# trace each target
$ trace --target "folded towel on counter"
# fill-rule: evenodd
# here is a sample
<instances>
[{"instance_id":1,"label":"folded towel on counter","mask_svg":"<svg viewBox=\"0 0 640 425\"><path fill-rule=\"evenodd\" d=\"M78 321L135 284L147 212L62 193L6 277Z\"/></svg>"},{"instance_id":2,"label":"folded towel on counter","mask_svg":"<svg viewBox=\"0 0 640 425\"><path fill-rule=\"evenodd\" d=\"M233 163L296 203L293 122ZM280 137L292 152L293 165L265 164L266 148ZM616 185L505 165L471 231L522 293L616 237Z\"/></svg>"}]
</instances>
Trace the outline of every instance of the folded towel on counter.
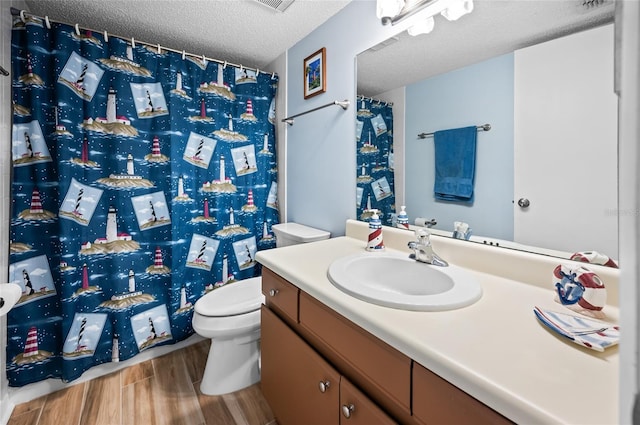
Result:
<instances>
[{"instance_id":1,"label":"folded towel on counter","mask_svg":"<svg viewBox=\"0 0 640 425\"><path fill-rule=\"evenodd\" d=\"M434 195L437 200L469 203L473 203L476 152L477 130L475 126L434 132L435 156L435 172Z\"/></svg>"},{"instance_id":2,"label":"folded towel on counter","mask_svg":"<svg viewBox=\"0 0 640 425\"><path fill-rule=\"evenodd\" d=\"M550 329L567 338L577 344L601 352L607 348L618 344L620 337L620 330L617 324L610 323L550 310L535 306L534 313L541 323Z\"/></svg>"}]
</instances>

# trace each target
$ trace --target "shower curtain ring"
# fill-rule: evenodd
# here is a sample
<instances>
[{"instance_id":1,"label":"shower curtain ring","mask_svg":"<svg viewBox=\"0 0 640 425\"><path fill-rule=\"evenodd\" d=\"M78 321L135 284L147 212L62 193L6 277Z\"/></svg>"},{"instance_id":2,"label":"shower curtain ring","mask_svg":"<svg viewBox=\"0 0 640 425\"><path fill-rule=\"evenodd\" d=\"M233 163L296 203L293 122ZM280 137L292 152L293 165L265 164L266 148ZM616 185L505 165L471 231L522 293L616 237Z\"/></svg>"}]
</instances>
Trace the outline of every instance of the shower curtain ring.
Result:
<instances>
[{"instance_id":1,"label":"shower curtain ring","mask_svg":"<svg viewBox=\"0 0 640 425\"><path fill-rule=\"evenodd\" d=\"M106 30L104 32L104 41L107 42L108 42L108 34Z\"/></svg>"},{"instance_id":2,"label":"shower curtain ring","mask_svg":"<svg viewBox=\"0 0 640 425\"><path fill-rule=\"evenodd\" d=\"M158 42L157 47L157 53L160 54L162 53L161 46Z\"/></svg>"},{"instance_id":3,"label":"shower curtain ring","mask_svg":"<svg viewBox=\"0 0 640 425\"><path fill-rule=\"evenodd\" d=\"M185 60L186 56L186 53L184 49L182 52L182 60Z\"/></svg>"},{"instance_id":4,"label":"shower curtain ring","mask_svg":"<svg viewBox=\"0 0 640 425\"><path fill-rule=\"evenodd\" d=\"M134 37L131 37L131 47L134 48L136 47L135 42L135 41Z\"/></svg>"},{"instance_id":5,"label":"shower curtain ring","mask_svg":"<svg viewBox=\"0 0 640 425\"><path fill-rule=\"evenodd\" d=\"M224 69L226 69L227 63L227 61L224 61L223 68Z\"/></svg>"},{"instance_id":6,"label":"shower curtain ring","mask_svg":"<svg viewBox=\"0 0 640 425\"><path fill-rule=\"evenodd\" d=\"M79 24L76 23L75 26L75 32L77 36L80 36Z\"/></svg>"},{"instance_id":7,"label":"shower curtain ring","mask_svg":"<svg viewBox=\"0 0 640 425\"><path fill-rule=\"evenodd\" d=\"M50 21L48 16L45 16L45 22L47 29L51 29L51 26Z\"/></svg>"},{"instance_id":8,"label":"shower curtain ring","mask_svg":"<svg viewBox=\"0 0 640 425\"><path fill-rule=\"evenodd\" d=\"M202 57L202 61L204 66L206 67L207 63L207 61L205 56L203 53Z\"/></svg>"},{"instance_id":9,"label":"shower curtain ring","mask_svg":"<svg viewBox=\"0 0 640 425\"><path fill-rule=\"evenodd\" d=\"M256 69L256 77L257 77L259 76L261 71L257 68Z\"/></svg>"},{"instance_id":10,"label":"shower curtain ring","mask_svg":"<svg viewBox=\"0 0 640 425\"><path fill-rule=\"evenodd\" d=\"M23 10L21 10L20 13L20 18L23 23L26 23L25 11Z\"/></svg>"}]
</instances>

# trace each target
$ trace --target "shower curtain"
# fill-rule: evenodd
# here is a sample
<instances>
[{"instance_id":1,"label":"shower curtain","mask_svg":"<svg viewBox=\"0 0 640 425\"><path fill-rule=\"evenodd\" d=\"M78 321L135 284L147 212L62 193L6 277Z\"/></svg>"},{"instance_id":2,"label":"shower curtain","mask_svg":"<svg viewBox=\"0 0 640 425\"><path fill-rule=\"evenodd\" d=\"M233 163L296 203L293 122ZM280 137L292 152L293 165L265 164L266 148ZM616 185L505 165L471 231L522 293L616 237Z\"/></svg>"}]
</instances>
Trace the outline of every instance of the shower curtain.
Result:
<instances>
[{"instance_id":1,"label":"shower curtain","mask_svg":"<svg viewBox=\"0 0 640 425\"><path fill-rule=\"evenodd\" d=\"M193 307L197 299L218 287L261 274L255 259L256 251L276 247L271 228L278 220L276 191L275 106L277 76L185 55L60 24L24 16L14 22L12 33L13 102L10 255L9 280L22 286L22 298L8 316L7 376L11 386L19 386L52 377L72 382L91 366L128 359L155 346L177 343L191 335Z\"/></svg>"},{"instance_id":2,"label":"shower curtain","mask_svg":"<svg viewBox=\"0 0 640 425\"><path fill-rule=\"evenodd\" d=\"M393 160L393 120L392 105L359 95L357 101L359 107L356 116L357 172L357 216L360 220L367 221L372 216L371 209L377 210L383 225L392 225L395 217L394 169Z\"/></svg>"}]
</instances>

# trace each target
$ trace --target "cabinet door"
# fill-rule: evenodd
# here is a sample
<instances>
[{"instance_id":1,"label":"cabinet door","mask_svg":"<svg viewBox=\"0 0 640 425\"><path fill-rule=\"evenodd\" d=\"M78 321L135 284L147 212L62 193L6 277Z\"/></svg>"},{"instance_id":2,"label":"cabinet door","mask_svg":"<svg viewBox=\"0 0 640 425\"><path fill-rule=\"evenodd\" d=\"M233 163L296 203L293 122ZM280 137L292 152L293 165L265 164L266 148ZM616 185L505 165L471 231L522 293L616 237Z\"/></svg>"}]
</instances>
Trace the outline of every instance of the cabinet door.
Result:
<instances>
[{"instance_id":1,"label":"cabinet door","mask_svg":"<svg viewBox=\"0 0 640 425\"><path fill-rule=\"evenodd\" d=\"M261 350L262 354L261 387L265 397L271 408L279 425L330 425L339 423L339 415L336 407L339 403L340 375L267 307L263 306L261 318Z\"/></svg>"},{"instance_id":2,"label":"cabinet door","mask_svg":"<svg viewBox=\"0 0 640 425\"><path fill-rule=\"evenodd\" d=\"M306 293L300 292L299 313L301 327L319 340L318 349L327 358L351 380L396 417L410 416L411 366L411 359L321 303Z\"/></svg>"},{"instance_id":3,"label":"cabinet door","mask_svg":"<svg viewBox=\"0 0 640 425\"><path fill-rule=\"evenodd\" d=\"M513 423L498 413L421 365L414 363L413 372L413 413L416 419L424 424L487 425L509 425Z\"/></svg>"},{"instance_id":4,"label":"cabinet door","mask_svg":"<svg viewBox=\"0 0 640 425\"><path fill-rule=\"evenodd\" d=\"M343 376L340 382L340 425L386 425L397 424L391 418Z\"/></svg>"}]
</instances>

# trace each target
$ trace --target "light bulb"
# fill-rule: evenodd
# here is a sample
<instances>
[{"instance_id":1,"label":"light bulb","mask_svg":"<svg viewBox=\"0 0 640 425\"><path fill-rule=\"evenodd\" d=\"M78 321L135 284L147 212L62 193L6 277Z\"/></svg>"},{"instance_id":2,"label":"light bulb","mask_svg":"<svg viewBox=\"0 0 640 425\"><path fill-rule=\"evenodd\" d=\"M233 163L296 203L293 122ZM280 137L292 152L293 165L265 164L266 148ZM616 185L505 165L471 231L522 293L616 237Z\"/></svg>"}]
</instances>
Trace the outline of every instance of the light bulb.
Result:
<instances>
[{"instance_id":1,"label":"light bulb","mask_svg":"<svg viewBox=\"0 0 640 425\"><path fill-rule=\"evenodd\" d=\"M416 36L422 34L427 34L431 32L434 28L434 18L431 16L427 18L419 21L412 26L407 29L408 34L412 36Z\"/></svg>"},{"instance_id":2,"label":"light bulb","mask_svg":"<svg viewBox=\"0 0 640 425\"><path fill-rule=\"evenodd\" d=\"M383 24L386 18L390 19L398 15L404 6L406 0L377 0L376 14L378 18L383 20Z\"/></svg>"},{"instance_id":3,"label":"light bulb","mask_svg":"<svg viewBox=\"0 0 640 425\"><path fill-rule=\"evenodd\" d=\"M441 15L450 21L454 21L458 19L464 15L472 12L474 7L473 0L462 0L454 2L446 9L441 12Z\"/></svg>"}]
</instances>

